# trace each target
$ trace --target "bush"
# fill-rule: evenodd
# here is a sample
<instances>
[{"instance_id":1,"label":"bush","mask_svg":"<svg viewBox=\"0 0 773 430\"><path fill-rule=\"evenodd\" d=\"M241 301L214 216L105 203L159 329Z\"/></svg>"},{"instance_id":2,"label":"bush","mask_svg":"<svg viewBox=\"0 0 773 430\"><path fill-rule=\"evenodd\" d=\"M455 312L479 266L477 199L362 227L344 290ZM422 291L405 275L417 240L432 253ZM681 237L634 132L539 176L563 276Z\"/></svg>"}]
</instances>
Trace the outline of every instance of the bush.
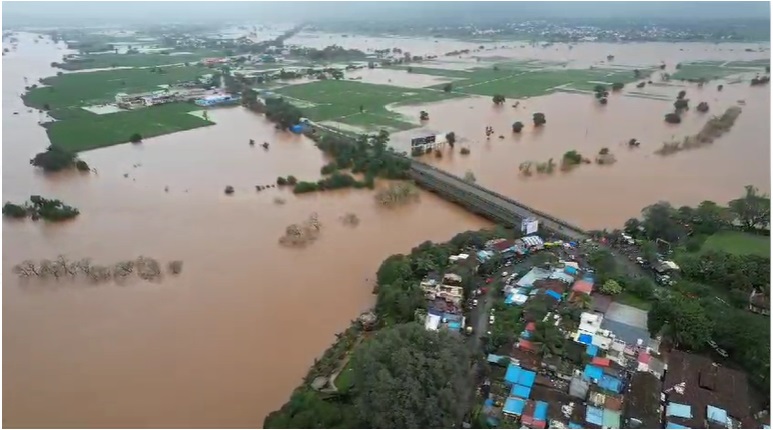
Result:
<instances>
[{"instance_id":1,"label":"bush","mask_svg":"<svg viewBox=\"0 0 773 430\"><path fill-rule=\"evenodd\" d=\"M672 124L677 124L681 123L681 118L679 114L677 113L669 113L665 115L665 121Z\"/></svg>"},{"instance_id":2,"label":"bush","mask_svg":"<svg viewBox=\"0 0 773 430\"><path fill-rule=\"evenodd\" d=\"M279 176L281 177L278 177L276 183L278 186L282 186L287 185L287 180L283 177Z\"/></svg>"},{"instance_id":3,"label":"bush","mask_svg":"<svg viewBox=\"0 0 773 430\"><path fill-rule=\"evenodd\" d=\"M617 91L621 90L624 86L625 85L624 83L616 82L617 83L613 83L611 88L612 88L613 91Z\"/></svg>"},{"instance_id":4,"label":"bush","mask_svg":"<svg viewBox=\"0 0 773 430\"><path fill-rule=\"evenodd\" d=\"M26 209L22 206L14 204L10 202L6 202L2 209L2 214L7 217L14 218L25 218L28 214Z\"/></svg>"},{"instance_id":5,"label":"bush","mask_svg":"<svg viewBox=\"0 0 773 430\"><path fill-rule=\"evenodd\" d=\"M524 126L522 122L518 121L517 121L513 123L512 128L513 132L516 133L520 133L522 130Z\"/></svg>"},{"instance_id":6,"label":"bush","mask_svg":"<svg viewBox=\"0 0 773 430\"><path fill-rule=\"evenodd\" d=\"M81 160L77 160L75 164L76 167L78 171L85 172L90 171L90 167L85 161Z\"/></svg>"},{"instance_id":7,"label":"bush","mask_svg":"<svg viewBox=\"0 0 773 430\"><path fill-rule=\"evenodd\" d=\"M543 125L546 124L546 119L544 113L539 113L539 112L533 114L533 121L534 125L538 127Z\"/></svg>"},{"instance_id":8,"label":"bush","mask_svg":"<svg viewBox=\"0 0 773 430\"><path fill-rule=\"evenodd\" d=\"M465 147L466 148L461 148L460 153L460 154L465 155L471 154L470 153L470 149Z\"/></svg>"},{"instance_id":9,"label":"bush","mask_svg":"<svg viewBox=\"0 0 773 430\"><path fill-rule=\"evenodd\" d=\"M453 87L451 83L448 83L443 86L443 91L448 93L452 91Z\"/></svg>"},{"instance_id":10,"label":"bush","mask_svg":"<svg viewBox=\"0 0 773 430\"><path fill-rule=\"evenodd\" d=\"M287 178L287 184L293 186L297 184L298 182L297 178L291 175L290 174Z\"/></svg>"},{"instance_id":11,"label":"bush","mask_svg":"<svg viewBox=\"0 0 773 430\"><path fill-rule=\"evenodd\" d=\"M39 167L48 172L54 172L63 170L74 166L76 159L76 154L52 145L44 152L36 154L34 158L29 163L34 166Z\"/></svg>"},{"instance_id":12,"label":"bush","mask_svg":"<svg viewBox=\"0 0 773 430\"><path fill-rule=\"evenodd\" d=\"M646 83L645 82L641 82L636 85L637 88L644 88Z\"/></svg>"},{"instance_id":13,"label":"bush","mask_svg":"<svg viewBox=\"0 0 773 430\"><path fill-rule=\"evenodd\" d=\"M129 141L132 143L138 143L142 141L142 136L138 133L134 133L130 136Z\"/></svg>"},{"instance_id":14,"label":"bush","mask_svg":"<svg viewBox=\"0 0 773 430\"><path fill-rule=\"evenodd\" d=\"M497 94L493 96L493 103L499 105L503 104L504 103L506 99L504 95L498 94Z\"/></svg>"},{"instance_id":15,"label":"bush","mask_svg":"<svg viewBox=\"0 0 773 430\"><path fill-rule=\"evenodd\" d=\"M294 187L293 191L295 194L299 194L318 191L319 187L318 183L301 181L297 183Z\"/></svg>"},{"instance_id":16,"label":"bush","mask_svg":"<svg viewBox=\"0 0 773 430\"><path fill-rule=\"evenodd\" d=\"M571 151L567 151L563 156L562 159L565 164L572 165L576 165L581 163L582 161L582 156L575 150L569 150Z\"/></svg>"},{"instance_id":17,"label":"bush","mask_svg":"<svg viewBox=\"0 0 773 430\"><path fill-rule=\"evenodd\" d=\"M446 134L446 139L450 146L453 146L456 141L455 133L453 131Z\"/></svg>"},{"instance_id":18,"label":"bush","mask_svg":"<svg viewBox=\"0 0 773 430\"><path fill-rule=\"evenodd\" d=\"M674 107L676 111L680 111L689 109L689 100L681 98L681 99L676 100L674 103Z\"/></svg>"},{"instance_id":19,"label":"bush","mask_svg":"<svg viewBox=\"0 0 773 430\"><path fill-rule=\"evenodd\" d=\"M322 175L326 175L330 174L334 172L338 169L337 165L335 161L333 161L321 167L321 173Z\"/></svg>"},{"instance_id":20,"label":"bush","mask_svg":"<svg viewBox=\"0 0 773 430\"><path fill-rule=\"evenodd\" d=\"M689 252L698 252L707 239L707 235L694 235L689 237L685 244L686 250Z\"/></svg>"},{"instance_id":21,"label":"bush","mask_svg":"<svg viewBox=\"0 0 773 430\"><path fill-rule=\"evenodd\" d=\"M696 110L698 110L700 112L704 113L708 111L709 110L709 106L707 102L701 102L697 105Z\"/></svg>"}]
</instances>

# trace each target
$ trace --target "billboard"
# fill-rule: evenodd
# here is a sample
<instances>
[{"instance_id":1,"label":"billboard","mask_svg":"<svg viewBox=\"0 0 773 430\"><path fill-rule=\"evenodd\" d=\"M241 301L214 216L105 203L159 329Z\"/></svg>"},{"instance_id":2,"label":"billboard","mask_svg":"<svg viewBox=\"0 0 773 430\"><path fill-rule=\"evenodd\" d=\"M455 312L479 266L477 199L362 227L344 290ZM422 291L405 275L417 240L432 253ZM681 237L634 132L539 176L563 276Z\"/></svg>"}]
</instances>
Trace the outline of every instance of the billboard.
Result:
<instances>
[{"instance_id":1,"label":"billboard","mask_svg":"<svg viewBox=\"0 0 773 430\"><path fill-rule=\"evenodd\" d=\"M524 234L529 235L533 234L538 232L539 226L539 222L536 218L530 217L522 220L521 226L521 230Z\"/></svg>"}]
</instances>

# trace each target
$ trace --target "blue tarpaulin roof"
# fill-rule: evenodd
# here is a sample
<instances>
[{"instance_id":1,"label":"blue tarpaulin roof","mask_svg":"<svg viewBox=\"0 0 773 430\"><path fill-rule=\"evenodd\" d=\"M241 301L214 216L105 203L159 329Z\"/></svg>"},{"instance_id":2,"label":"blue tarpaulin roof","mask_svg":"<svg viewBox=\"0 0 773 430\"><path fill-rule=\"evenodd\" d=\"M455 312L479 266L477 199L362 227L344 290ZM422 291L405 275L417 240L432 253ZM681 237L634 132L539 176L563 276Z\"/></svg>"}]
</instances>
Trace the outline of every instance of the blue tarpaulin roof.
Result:
<instances>
[{"instance_id":1,"label":"blue tarpaulin roof","mask_svg":"<svg viewBox=\"0 0 773 430\"><path fill-rule=\"evenodd\" d=\"M578 342L587 345L592 343L592 335L588 334L580 334L578 338Z\"/></svg>"},{"instance_id":2,"label":"blue tarpaulin roof","mask_svg":"<svg viewBox=\"0 0 773 430\"><path fill-rule=\"evenodd\" d=\"M548 403L541 401L537 401L535 407L534 415L533 416L535 420L546 421L547 419Z\"/></svg>"},{"instance_id":3,"label":"blue tarpaulin roof","mask_svg":"<svg viewBox=\"0 0 773 430\"><path fill-rule=\"evenodd\" d=\"M592 406L588 406L586 410L586 422L596 425L601 426L603 422L603 410L599 408Z\"/></svg>"},{"instance_id":4,"label":"blue tarpaulin roof","mask_svg":"<svg viewBox=\"0 0 773 430\"><path fill-rule=\"evenodd\" d=\"M559 301L561 300L561 295L554 291L550 290L548 290L545 294Z\"/></svg>"},{"instance_id":5,"label":"blue tarpaulin roof","mask_svg":"<svg viewBox=\"0 0 773 430\"><path fill-rule=\"evenodd\" d=\"M728 415L726 410L715 407L711 405L707 405L707 416L708 420L718 423L724 424L727 423Z\"/></svg>"},{"instance_id":6,"label":"blue tarpaulin roof","mask_svg":"<svg viewBox=\"0 0 773 430\"><path fill-rule=\"evenodd\" d=\"M569 422L568 424L568 428L573 429L581 429L583 428L580 424L572 422Z\"/></svg>"},{"instance_id":7,"label":"blue tarpaulin roof","mask_svg":"<svg viewBox=\"0 0 773 430\"><path fill-rule=\"evenodd\" d=\"M666 411L666 416L671 416L690 419L692 418L691 407L690 405L686 405L674 402L670 402L667 406Z\"/></svg>"},{"instance_id":8,"label":"blue tarpaulin roof","mask_svg":"<svg viewBox=\"0 0 773 430\"><path fill-rule=\"evenodd\" d=\"M666 429L690 429L690 427L688 427L671 422L668 422L666 426Z\"/></svg>"},{"instance_id":9,"label":"blue tarpaulin roof","mask_svg":"<svg viewBox=\"0 0 773 430\"><path fill-rule=\"evenodd\" d=\"M493 406L494 404L494 400L489 398L484 401L484 406Z\"/></svg>"},{"instance_id":10,"label":"blue tarpaulin roof","mask_svg":"<svg viewBox=\"0 0 773 430\"><path fill-rule=\"evenodd\" d=\"M518 380L522 369L518 366L512 363L508 366L505 377L505 382L509 384L514 384L518 383Z\"/></svg>"},{"instance_id":11,"label":"blue tarpaulin roof","mask_svg":"<svg viewBox=\"0 0 773 430\"><path fill-rule=\"evenodd\" d=\"M622 386L622 381L614 377L607 374L603 374L600 379L598 385L602 388L619 394Z\"/></svg>"},{"instance_id":12,"label":"blue tarpaulin roof","mask_svg":"<svg viewBox=\"0 0 773 430\"><path fill-rule=\"evenodd\" d=\"M527 339L527 340L531 338L531 333L525 330L521 333L520 337L523 339Z\"/></svg>"},{"instance_id":13,"label":"blue tarpaulin roof","mask_svg":"<svg viewBox=\"0 0 773 430\"><path fill-rule=\"evenodd\" d=\"M531 389L530 387L522 386L524 385L514 384L510 394L512 396L527 399L530 397Z\"/></svg>"},{"instance_id":14,"label":"blue tarpaulin roof","mask_svg":"<svg viewBox=\"0 0 773 430\"><path fill-rule=\"evenodd\" d=\"M521 415L525 407L525 400L511 397L506 400L503 408L503 412L510 414L517 415Z\"/></svg>"},{"instance_id":15,"label":"blue tarpaulin roof","mask_svg":"<svg viewBox=\"0 0 773 430\"><path fill-rule=\"evenodd\" d=\"M461 329L461 323L459 322L451 322L448 324L448 328L453 330L457 330L457 331Z\"/></svg>"},{"instance_id":16,"label":"blue tarpaulin roof","mask_svg":"<svg viewBox=\"0 0 773 430\"><path fill-rule=\"evenodd\" d=\"M571 266L566 266L564 270L567 274L572 275L574 275L578 273L577 269Z\"/></svg>"},{"instance_id":17,"label":"blue tarpaulin roof","mask_svg":"<svg viewBox=\"0 0 773 430\"><path fill-rule=\"evenodd\" d=\"M517 384L527 387L532 387L535 381L536 377L536 372L522 369L519 375L518 379Z\"/></svg>"},{"instance_id":18,"label":"blue tarpaulin roof","mask_svg":"<svg viewBox=\"0 0 773 430\"><path fill-rule=\"evenodd\" d=\"M493 354L488 354L487 359L489 363L497 364L504 358L509 358L509 357Z\"/></svg>"},{"instance_id":19,"label":"blue tarpaulin roof","mask_svg":"<svg viewBox=\"0 0 773 430\"><path fill-rule=\"evenodd\" d=\"M584 370L584 379L593 379L597 380L601 379L604 374L602 368L589 364L587 364Z\"/></svg>"},{"instance_id":20,"label":"blue tarpaulin roof","mask_svg":"<svg viewBox=\"0 0 773 430\"><path fill-rule=\"evenodd\" d=\"M595 357L598 353L598 347L595 345L588 345L586 349L586 354L592 357Z\"/></svg>"}]
</instances>

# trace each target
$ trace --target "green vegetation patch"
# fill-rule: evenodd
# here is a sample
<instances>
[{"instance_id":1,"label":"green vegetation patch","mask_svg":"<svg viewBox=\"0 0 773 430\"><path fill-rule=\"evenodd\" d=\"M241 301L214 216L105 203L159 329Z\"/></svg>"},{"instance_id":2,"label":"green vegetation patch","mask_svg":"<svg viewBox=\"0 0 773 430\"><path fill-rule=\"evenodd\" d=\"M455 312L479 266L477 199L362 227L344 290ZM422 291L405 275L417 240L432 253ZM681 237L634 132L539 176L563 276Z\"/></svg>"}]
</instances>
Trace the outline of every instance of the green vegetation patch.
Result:
<instances>
[{"instance_id":1,"label":"green vegetation patch","mask_svg":"<svg viewBox=\"0 0 773 430\"><path fill-rule=\"evenodd\" d=\"M59 119L64 119L71 115L79 115L79 113L66 112L76 107L79 112L81 107L114 102L116 93L135 93L151 91L159 89L159 85L169 85L196 79L205 74L214 73L211 69L199 66L181 66L156 69L128 69L66 74L45 78L42 83L47 86L35 88L27 92L23 97L26 105L40 109L50 108L50 116Z\"/></svg>"},{"instance_id":2,"label":"green vegetation patch","mask_svg":"<svg viewBox=\"0 0 773 430\"><path fill-rule=\"evenodd\" d=\"M406 121L400 114L387 110L385 106L392 104L408 105L439 101L460 96L443 92L423 89L412 89L350 81L327 80L285 87L275 90L278 94L314 104L314 107L304 108L304 114L311 119L317 121L335 121L357 126L365 126L369 128L388 127L400 130L407 130L417 125Z\"/></svg>"},{"instance_id":3,"label":"green vegetation patch","mask_svg":"<svg viewBox=\"0 0 773 430\"><path fill-rule=\"evenodd\" d=\"M757 255L763 257L770 257L771 238L767 236L756 235L748 233L736 231L720 231L708 237L701 248L701 252L712 251L721 251L737 255Z\"/></svg>"},{"instance_id":4,"label":"green vegetation patch","mask_svg":"<svg viewBox=\"0 0 773 430\"><path fill-rule=\"evenodd\" d=\"M647 300L637 296L632 293L624 291L614 297L614 301L623 304L631 306L642 310L649 311L651 307L651 300Z\"/></svg>"},{"instance_id":5,"label":"green vegetation patch","mask_svg":"<svg viewBox=\"0 0 773 430\"><path fill-rule=\"evenodd\" d=\"M721 79L733 75L754 71L755 68L762 72L767 64L756 66L753 64L747 64L743 67L730 66L734 63L727 63L719 64L716 62L697 62L693 63L685 63L680 65L679 70L670 76L672 80L703 80ZM739 66L741 62L733 62Z\"/></svg>"},{"instance_id":6,"label":"green vegetation patch","mask_svg":"<svg viewBox=\"0 0 773 430\"><path fill-rule=\"evenodd\" d=\"M189 113L200 108L195 105L187 103L172 103L134 110L102 115L91 114L85 111L86 115L71 118L46 124L47 133L52 144L67 150L76 152L128 142L133 134L137 133L146 138L215 124Z\"/></svg>"},{"instance_id":7,"label":"green vegetation patch","mask_svg":"<svg viewBox=\"0 0 773 430\"><path fill-rule=\"evenodd\" d=\"M224 55L224 51L208 50L199 50L194 52L186 51L177 53L171 52L127 53L106 53L81 55L73 59L58 64L57 67L67 70L79 70L99 68L124 67L146 67L168 65L182 63L190 63L197 62L204 58L211 57L219 57Z\"/></svg>"}]
</instances>

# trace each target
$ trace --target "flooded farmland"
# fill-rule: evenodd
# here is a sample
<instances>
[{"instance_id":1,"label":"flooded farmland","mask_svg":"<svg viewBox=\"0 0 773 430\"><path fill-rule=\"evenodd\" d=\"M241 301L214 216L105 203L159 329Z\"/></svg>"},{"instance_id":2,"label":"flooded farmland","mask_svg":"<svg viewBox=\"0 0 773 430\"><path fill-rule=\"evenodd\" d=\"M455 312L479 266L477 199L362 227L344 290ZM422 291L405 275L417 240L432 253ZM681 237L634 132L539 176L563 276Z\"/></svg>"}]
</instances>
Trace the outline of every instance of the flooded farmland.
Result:
<instances>
[{"instance_id":1,"label":"flooded farmland","mask_svg":"<svg viewBox=\"0 0 773 430\"><path fill-rule=\"evenodd\" d=\"M345 191L296 197L288 190L255 191L255 186L275 183L277 176L292 174L300 178L317 178L324 158L309 140L275 132L273 125L239 108L211 111L216 126L149 139L138 145L126 144L84 153L81 157L98 170L98 174L46 176L30 167L28 160L49 144L36 112L28 113L19 96L26 83L55 72L48 66L64 52L46 44L32 44L29 37L20 37L19 49L3 58L3 198L23 202L32 194L58 198L79 208L82 214L72 222L56 224L3 221L4 427L260 427L265 414L281 405L314 360L357 315L372 304L372 280L381 261L391 253L406 252L423 240L446 240L459 231L484 227L489 223L427 193L418 204L387 211L375 205L372 191ZM115 284L22 283L9 269L24 259L53 259L60 254L107 264L143 255L163 261L184 260L184 272L159 284L132 282L123 287ZM277 242L289 224L301 222L316 211L323 226L319 240L303 249L280 247ZM343 225L339 218L349 211L361 219L357 227ZM271 142L269 151L247 145L249 139ZM232 197L222 194L226 184L237 189ZM284 206L273 203L275 196L286 199Z\"/></svg>"},{"instance_id":2,"label":"flooded farmland","mask_svg":"<svg viewBox=\"0 0 773 430\"><path fill-rule=\"evenodd\" d=\"M299 196L274 188L258 192L254 186L273 184L278 176L294 175L301 179L317 179L324 158L308 139L275 131L271 123L239 108L210 111L213 126L83 153L81 157L98 170L98 174L45 176L28 165L29 158L49 145L38 112L28 112L19 97L26 83L56 73L48 65L67 52L52 45L32 44L30 36L20 37L19 50L5 55L3 73L4 199L21 202L33 194L59 198L82 210L77 220L60 225L3 221L5 427L254 427L286 400L309 366L358 313L372 304L371 281L380 262L391 253L404 252L424 240L445 240L460 231L487 226L487 222L425 192L419 204L388 211L376 206L371 192L349 190ZM459 139L456 152L423 159L459 175L470 169L483 185L588 228L615 228L647 204L666 199L680 206L710 199L722 202L738 196L746 183L770 191L770 88L728 83L720 93L713 84L687 86L688 99L710 103L710 113L687 112L679 126L662 121L680 87L646 87L646 91L669 96L669 101L627 97L628 87L602 107L590 95L559 93L495 107L489 97L474 97L395 109L413 119L426 109L432 118L424 127L435 132L454 131ZM516 42L483 45L517 47L488 49L474 55L565 62L583 68L613 56L623 66L694 60L768 58L769 52L745 52L745 44L586 44L540 48ZM24 259L53 258L60 254L108 263L144 255L164 261L184 260L183 273L157 284L135 282L125 286L20 282L9 269ZM477 48L481 43L396 38L350 37L302 33L289 41L319 48L333 44L366 50L398 47L419 55ZM744 99L743 112L732 130L709 146L663 158L653 153L663 141L697 132L709 116L720 112ZM523 178L517 168L524 161L547 161L573 149L592 158L602 147L609 147L619 160L612 166L583 165L570 172ZM315 212L323 225L320 239L304 249L280 247L277 241L289 224L300 222ZM379 69L351 73L366 82L414 87L437 85L443 78ZM425 67L470 68L479 63L470 55L450 63L426 63ZM420 129L393 134L392 143L403 150ZM545 112L547 125L536 131L531 125L532 112ZM343 225L339 218L349 211L361 219L357 227ZM518 120L527 125L519 135L511 133L511 124ZM496 134L486 141L483 128L493 126ZM625 144L632 137L643 143L631 150ZM460 145L472 149L468 157L457 153ZM232 197L222 193L226 184L236 188ZM263 141L272 144L267 152L258 146ZM274 202L276 196L287 200L282 206Z\"/></svg>"}]
</instances>

